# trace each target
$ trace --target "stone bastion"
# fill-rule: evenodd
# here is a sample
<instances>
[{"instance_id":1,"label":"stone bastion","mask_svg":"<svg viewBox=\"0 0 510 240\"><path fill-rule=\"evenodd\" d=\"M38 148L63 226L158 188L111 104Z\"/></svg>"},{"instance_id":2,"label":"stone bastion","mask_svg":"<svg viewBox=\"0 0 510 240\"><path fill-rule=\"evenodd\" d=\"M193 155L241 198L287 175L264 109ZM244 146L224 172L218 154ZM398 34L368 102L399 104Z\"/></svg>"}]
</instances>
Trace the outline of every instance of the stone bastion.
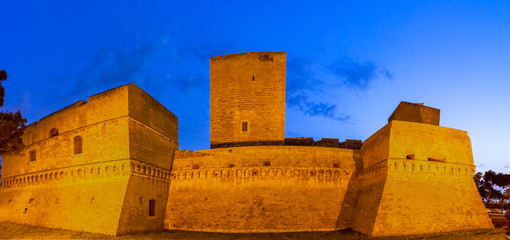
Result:
<instances>
[{"instance_id":1,"label":"stone bastion","mask_svg":"<svg viewBox=\"0 0 510 240\"><path fill-rule=\"evenodd\" d=\"M215 232L269 232L330 231L349 228L370 236L387 236L432 233L493 227L472 178L475 171L470 139L466 131L439 126L440 110L420 104L401 102L383 127L364 141L354 140L323 139L317 142L310 138L285 138L285 87L286 55L282 52L253 52L211 57L211 128L210 149L195 151L178 150L178 118L160 103L134 84L125 85L91 96L87 102L80 101L45 117L27 127L22 137L25 148L21 152L2 155L2 172L0 184L0 220L33 225L118 235L135 232L168 229Z\"/></svg>"}]
</instances>

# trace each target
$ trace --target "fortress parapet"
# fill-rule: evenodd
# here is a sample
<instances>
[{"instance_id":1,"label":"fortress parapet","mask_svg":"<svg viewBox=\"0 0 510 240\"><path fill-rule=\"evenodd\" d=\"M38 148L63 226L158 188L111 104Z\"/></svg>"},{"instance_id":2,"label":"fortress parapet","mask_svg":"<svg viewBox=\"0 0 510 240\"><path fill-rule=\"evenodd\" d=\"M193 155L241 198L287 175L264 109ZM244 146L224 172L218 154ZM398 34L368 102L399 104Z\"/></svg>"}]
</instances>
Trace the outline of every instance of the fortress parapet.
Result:
<instances>
[{"instance_id":1,"label":"fortress parapet","mask_svg":"<svg viewBox=\"0 0 510 240\"><path fill-rule=\"evenodd\" d=\"M28 126L22 137L26 147L20 154L2 154L3 170L0 188L0 220L42 226L111 234L166 229L215 232L271 232L330 231L349 228L371 236L410 235L493 227L472 178L475 169L469 136L466 131L439 126L439 109L402 101L389 118L388 123L363 142L350 139L325 138L316 141L312 138L284 138L285 109L285 52L254 52L211 57L211 149L196 151L177 150L178 142L177 117L136 85L130 84L103 92L51 114Z\"/></svg>"},{"instance_id":2,"label":"fortress parapet","mask_svg":"<svg viewBox=\"0 0 510 240\"><path fill-rule=\"evenodd\" d=\"M348 192L352 177L358 170L361 154L361 150L312 146L246 146L244 147L220 148L189 152L177 151L172 171L170 193L171 197L168 202L165 226L169 229L222 232L280 232L303 231L331 231L348 227L354 210L353 194Z\"/></svg>"},{"instance_id":3,"label":"fortress parapet","mask_svg":"<svg viewBox=\"0 0 510 240\"><path fill-rule=\"evenodd\" d=\"M322 138L321 140L317 141L316 142L313 138L301 137L294 137L290 138L285 138L285 145L292 146L313 146L328 147L337 148L356 149L360 149L362 145L362 141L360 140L347 139L343 142L339 142L339 138Z\"/></svg>"},{"instance_id":4,"label":"fortress parapet","mask_svg":"<svg viewBox=\"0 0 510 240\"><path fill-rule=\"evenodd\" d=\"M492 227L472 177L475 172L470 141L467 132L439 126L439 110L418 104L402 102L391 116L388 124L364 141L362 147L363 171L358 174L358 187L360 194L358 200L352 229L373 236L386 236L404 234L417 234Z\"/></svg>"},{"instance_id":5,"label":"fortress parapet","mask_svg":"<svg viewBox=\"0 0 510 240\"><path fill-rule=\"evenodd\" d=\"M22 152L2 155L3 171L0 192L0 220L42 226L111 234L122 234L131 232L163 229L163 222L168 193L173 154L178 145L177 117L149 95L134 84L129 84L88 97L88 102L80 101L45 117L27 127L22 137L23 141L26 146Z\"/></svg>"}]
</instances>

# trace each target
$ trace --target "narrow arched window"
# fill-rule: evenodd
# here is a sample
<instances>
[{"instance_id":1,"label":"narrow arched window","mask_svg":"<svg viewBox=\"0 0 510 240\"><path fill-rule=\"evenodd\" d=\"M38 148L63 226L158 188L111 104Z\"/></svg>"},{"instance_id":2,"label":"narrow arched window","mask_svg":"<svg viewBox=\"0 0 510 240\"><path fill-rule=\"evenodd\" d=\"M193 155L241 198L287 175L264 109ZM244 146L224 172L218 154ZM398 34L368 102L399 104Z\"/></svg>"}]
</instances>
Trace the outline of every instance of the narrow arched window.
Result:
<instances>
[{"instance_id":1,"label":"narrow arched window","mask_svg":"<svg viewBox=\"0 0 510 240\"><path fill-rule=\"evenodd\" d=\"M82 137L80 136L75 136L74 139L74 154L77 154L82 153Z\"/></svg>"},{"instance_id":2,"label":"narrow arched window","mask_svg":"<svg viewBox=\"0 0 510 240\"><path fill-rule=\"evenodd\" d=\"M52 128L49 133L50 137L53 137L58 135L59 133L58 134L58 129L56 128Z\"/></svg>"}]
</instances>

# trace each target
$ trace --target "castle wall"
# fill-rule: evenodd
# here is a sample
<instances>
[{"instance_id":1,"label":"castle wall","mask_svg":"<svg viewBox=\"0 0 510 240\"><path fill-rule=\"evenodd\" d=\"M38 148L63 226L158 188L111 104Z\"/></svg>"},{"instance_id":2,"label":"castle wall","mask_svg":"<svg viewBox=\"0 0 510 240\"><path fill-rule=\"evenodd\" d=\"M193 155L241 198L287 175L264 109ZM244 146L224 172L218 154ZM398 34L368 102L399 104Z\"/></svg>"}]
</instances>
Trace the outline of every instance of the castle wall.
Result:
<instances>
[{"instance_id":1,"label":"castle wall","mask_svg":"<svg viewBox=\"0 0 510 240\"><path fill-rule=\"evenodd\" d=\"M429 160L472 165L474 164L470 141L467 132L455 129L425 124L401 121L392 121L389 154L389 158L405 158L412 153L415 161L427 161Z\"/></svg>"},{"instance_id":2,"label":"castle wall","mask_svg":"<svg viewBox=\"0 0 510 240\"><path fill-rule=\"evenodd\" d=\"M359 188L357 206L355 210L354 230L373 236L407 235L471 229L492 228L491 224L475 185L472 177L475 171L472 157L470 140L465 131L458 130L426 124L393 120L364 142L362 148L364 165L364 169L356 175Z\"/></svg>"},{"instance_id":3,"label":"castle wall","mask_svg":"<svg viewBox=\"0 0 510 240\"><path fill-rule=\"evenodd\" d=\"M389 123L363 142L361 150L340 148L338 141L320 140L317 146L284 146L285 98L285 52L258 52L226 55L211 58L211 149L199 151L178 151L178 118L133 83L94 95L86 102L80 101L45 117L29 126L22 137L27 148L18 154L3 154L3 174L0 184L0 220L40 226L113 234L169 229L218 232L266 232L329 231L348 228L373 236L402 235L485 228L493 228L472 178L475 169L468 132L438 126L439 110L416 104L402 102L389 119Z\"/></svg>"},{"instance_id":4,"label":"castle wall","mask_svg":"<svg viewBox=\"0 0 510 240\"><path fill-rule=\"evenodd\" d=\"M361 149L363 161L363 168L366 169L387 159L389 155L390 143L390 139L389 135L390 135L391 126L393 122L390 122L382 128L372 135L366 140L363 143Z\"/></svg>"},{"instance_id":5,"label":"castle wall","mask_svg":"<svg viewBox=\"0 0 510 240\"><path fill-rule=\"evenodd\" d=\"M140 88L133 84L129 85L129 116L143 125L150 126L155 132L165 136L169 139L178 139L178 118L164 106L147 93Z\"/></svg>"},{"instance_id":6,"label":"castle wall","mask_svg":"<svg viewBox=\"0 0 510 240\"><path fill-rule=\"evenodd\" d=\"M124 160L114 162L98 163L85 167L77 166L37 172L13 178L2 179L2 188L0 188L0 221L6 221L39 226L112 234L116 234L117 228L129 177L126 173L129 168L129 161Z\"/></svg>"},{"instance_id":7,"label":"castle wall","mask_svg":"<svg viewBox=\"0 0 510 240\"><path fill-rule=\"evenodd\" d=\"M2 157L2 174L4 178L26 173L40 171L90 163L123 159L129 158L129 148L127 94L127 85L89 97L89 103L84 103L74 107L70 106L45 117L38 122L28 126L22 137L23 141L26 146L24 150L18 154L7 154ZM77 135L82 137L82 153L74 154L74 139ZM58 129L58 135L50 137L50 131L53 127ZM36 161L30 161L30 151L35 151Z\"/></svg>"},{"instance_id":8,"label":"castle wall","mask_svg":"<svg viewBox=\"0 0 510 240\"><path fill-rule=\"evenodd\" d=\"M178 118L148 94L134 84L129 87L129 114L130 118L129 127L129 149L131 158L140 161L164 168L169 170L172 162L174 149L177 149L178 143Z\"/></svg>"},{"instance_id":9,"label":"castle wall","mask_svg":"<svg viewBox=\"0 0 510 240\"><path fill-rule=\"evenodd\" d=\"M130 158L133 159L144 162L170 170L174 153L174 149L177 149L177 142L164 135L154 131L155 130L134 120L130 120L129 125L129 140Z\"/></svg>"},{"instance_id":10,"label":"castle wall","mask_svg":"<svg viewBox=\"0 0 510 240\"><path fill-rule=\"evenodd\" d=\"M284 142L285 106L285 86L286 56L284 52L254 52L226 55L210 58L210 77L211 141L211 146L222 143L267 141ZM247 122L247 130L242 131L242 121Z\"/></svg>"},{"instance_id":11,"label":"castle wall","mask_svg":"<svg viewBox=\"0 0 510 240\"><path fill-rule=\"evenodd\" d=\"M168 199L169 181L170 176L169 172L164 172L158 175L150 176L133 173L128 182L119 222L117 234L124 234L134 232L160 230L164 229L164 221ZM149 200L155 200L155 216L149 216Z\"/></svg>"},{"instance_id":12,"label":"castle wall","mask_svg":"<svg viewBox=\"0 0 510 240\"><path fill-rule=\"evenodd\" d=\"M172 163L174 152L178 145L177 139L178 135L177 117L170 112L162 105L138 87L134 86L129 89L130 96L129 101L129 113L130 117L129 128L129 142L130 158L133 159L132 174L129 180L127 189L125 196L117 234L123 234L133 232L142 231L163 230L168 196L170 177L170 170ZM155 205L154 216L149 216L149 201L155 200Z\"/></svg>"},{"instance_id":13,"label":"castle wall","mask_svg":"<svg viewBox=\"0 0 510 240\"><path fill-rule=\"evenodd\" d=\"M0 191L0 220L42 226L111 234L120 234L132 232L162 229L168 196L171 164L174 150L177 146L177 119L174 115L135 85L129 84L90 97L88 103L79 102L52 114L29 126L23 138L27 145L24 151L18 154L8 154L3 157L3 174ZM77 136L81 137L81 152L75 152L75 140ZM150 200L155 201L154 216L149 216ZM58 135L51 137L49 133L52 128L58 128ZM35 149L36 159L29 159Z\"/></svg>"},{"instance_id":14,"label":"castle wall","mask_svg":"<svg viewBox=\"0 0 510 240\"><path fill-rule=\"evenodd\" d=\"M125 159L129 158L128 141L128 130L127 132L128 123L127 119L119 119L83 128L79 131L70 132L27 146L26 149L19 154L7 155L2 157L2 179L32 172L43 171L49 169L57 169L69 166L88 164L101 161ZM74 154L74 145L73 140L75 136L81 136L83 140L82 145L83 152L80 154ZM36 157L36 161L30 161L30 151L35 151ZM98 132L105 135L103 137L97 137Z\"/></svg>"},{"instance_id":15,"label":"castle wall","mask_svg":"<svg viewBox=\"0 0 510 240\"><path fill-rule=\"evenodd\" d=\"M379 169L384 162L360 172L354 176L354 180L352 186L356 201L351 228L357 231L368 235L372 234L377 217L377 215L383 194L384 187L386 183L386 173L383 169Z\"/></svg>"},{"instance_id":16,"label":"castle wall","mask_svg":"<svg viewBox=\"0 0 510 240\"><path fill-rule=\"evenodd\" d=\"M356 169L355 162L360 160L359 150L317 147L281 146L252 146L206 150L193 152L185 151L178 151L175 156L165 223L165 227L169 229L222 232L252 232L325 231L346 228L352 218L352 204L344 199L351 178ZM270 160L270 166L263 165Z\"/></svg>"},{"instance_id":17,"label":"castle wall","mask_svg":"<svg viewBox=\"0 0 510 240\"><path fill-rule=\"evenodd\" d=\"M363 156L363 166L366 168L378 163L389 158L411 158L416 161L437 161L472 165L474 164L469 136L466 131L426 124L411 122L393 120L363 142L362 150Z\"/></svg>"},{"instance_id":18,"label":"castle wall","mask_svg":"<svg viewBox=\"0 0 510 240\"><path fill-rule=\"evenodd\" d=\"M475 172L475 166L435 162L415 161L403 159L390 159L387 163L387 177L373 230L372 235L381 236L419 234L475 229L489 229L493 227L478 192L472 177Z\"/></svg>"},{"instance_id":19,"label":"castle wall","mask_svg":"<svg viewBox=\"0 0 510 240\"><path fill-rule=\"evenodd\" d=\"M238 167L253 166L251 167L262 166L268 163L272 166L316 167L335 168L355 171L354 170L361 162L361 150L338 148L334 148L310 146L250 146L248 147L239 147L223 148L194 151L186 151L180 150L176 151L172 169L176 171L193 170L194 167L200 169Z\"/></svg>"}]
</instances>

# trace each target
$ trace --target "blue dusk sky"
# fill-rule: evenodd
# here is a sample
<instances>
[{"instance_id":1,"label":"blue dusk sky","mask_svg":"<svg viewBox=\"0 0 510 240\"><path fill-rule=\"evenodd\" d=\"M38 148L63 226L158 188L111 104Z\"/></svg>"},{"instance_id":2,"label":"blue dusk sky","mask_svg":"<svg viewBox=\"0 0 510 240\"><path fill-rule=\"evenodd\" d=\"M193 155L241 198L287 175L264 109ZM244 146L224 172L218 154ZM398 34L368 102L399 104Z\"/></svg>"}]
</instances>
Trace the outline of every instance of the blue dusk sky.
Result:
<instances>
[{"instance_id":1,"label":"blue dusk sky","mask_svg":"<svg viewBox=\"0 0 510 240\"><path fill-rule=\"evenodd\" d=\"M260 51L282 51L287 53L286 137L302 137L352 139L364 140L383 126L400 101L418 102L441 110L441 126L469 131L477 171L493 170L510 174L510 1L273 1L133 1L129 0L115 1L6 1L1 2L0 29L0 68L8 72L4 110L15 111L20 110L30 123L66 106L100 92L128 83L137 84L179 117L179 135L180 149L197 150L209 148L209 57L234 53Z\"/></svg>"}]
</instances>

